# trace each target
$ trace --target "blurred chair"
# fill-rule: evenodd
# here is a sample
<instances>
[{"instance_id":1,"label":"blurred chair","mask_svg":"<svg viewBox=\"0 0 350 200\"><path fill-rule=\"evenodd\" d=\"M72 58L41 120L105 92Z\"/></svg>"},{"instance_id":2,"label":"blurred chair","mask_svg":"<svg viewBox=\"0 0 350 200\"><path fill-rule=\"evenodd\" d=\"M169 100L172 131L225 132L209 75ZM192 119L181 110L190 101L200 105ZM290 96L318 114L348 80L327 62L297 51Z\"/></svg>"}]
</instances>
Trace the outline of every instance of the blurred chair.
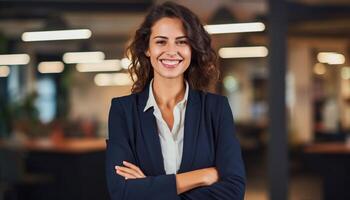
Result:
<instances>
[{"instance_id":1,"label":"blurred chair","mask_svg":"<svg viewBox=\"0 0 350 200\"><path fill-rule=\"evenodd\" d=\"M40 199L45 199L44 196L46 192L41 191L48 187L53 181L52 177L48 175L27 173L25 169L25 154L22 150L13 148L0 148L0 200L19 200L24 199L28 200L33 199L39 200Z\"/></svg>"}]
</instances>

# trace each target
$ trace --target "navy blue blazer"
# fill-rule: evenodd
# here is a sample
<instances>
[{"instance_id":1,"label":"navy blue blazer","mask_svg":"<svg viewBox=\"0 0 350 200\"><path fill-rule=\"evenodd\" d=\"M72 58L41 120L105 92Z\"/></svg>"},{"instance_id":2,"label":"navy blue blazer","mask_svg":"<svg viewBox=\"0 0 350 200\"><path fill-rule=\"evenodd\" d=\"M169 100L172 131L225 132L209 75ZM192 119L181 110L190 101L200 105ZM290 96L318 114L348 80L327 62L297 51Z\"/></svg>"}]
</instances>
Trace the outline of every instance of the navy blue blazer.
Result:
<instances>
[{"instance_id":1,"label":"navy blue blazer","mask_svg":"<svg viewBox=\"0 0 350 200\"><path fill-rule=\"evenodd\" d=\"M245 184L245 173L239 144L234 133L234 124L231 110L226 97L214 94L201 92L190 88L185 116L183 155L179 173L215 166L219 174L219 181L209 186L199 187L181 194L177 195L175 174L166 175L164 168L160 142L155 118L153 114L153 108L143 111L148 98L149 84L142 92L112 99L109 115L109 137L107 141L106 160L106 173L108 189L112 200L186 200L240 200L244 198ZM146 178L126 180L115 172L115 165L122 166L123 159L133 163L142 170Z\"/></svg>"}]
</instances>

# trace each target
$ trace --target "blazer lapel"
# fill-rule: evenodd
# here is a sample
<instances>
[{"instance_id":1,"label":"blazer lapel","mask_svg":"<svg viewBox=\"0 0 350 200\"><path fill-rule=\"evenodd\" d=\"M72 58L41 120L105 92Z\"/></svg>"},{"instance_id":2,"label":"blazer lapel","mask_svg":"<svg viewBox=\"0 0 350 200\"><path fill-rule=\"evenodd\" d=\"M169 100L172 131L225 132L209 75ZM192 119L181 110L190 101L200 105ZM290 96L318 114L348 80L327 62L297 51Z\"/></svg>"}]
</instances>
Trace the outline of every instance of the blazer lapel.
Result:
<instances>
[{"instance_id":1,"label":"blazer lapel","mask_svg":"<svg viewBox=\"0 0 350 200\"><path fill-rule=\"evenodd\" d=\"M147 101L149 93L149 83L145 88L139 95L138 110L140 118L141 131L145 142L146 147L152 162L153 167L155 174L165 174L165 172L162 155L160 142L157 130L157 127L155 118L153 114L154 109L152 108L149 109L144 112L145 111L143 111Z\"/></svg>"},{"instance_id":2,"label":"blazer lapel","mask_svg":"<svg viewBox=\"0 0 350 200\"><path fill-rule=\"evenodd\" d=\"M195 156L196 150L198 133L200 121L201 111L201 103L200 99L199 92L194 90L190 88L189 90L189 94L188 101L186 108L184 130L184 137L183 152L181 164L178 173L186 172L191 170L194 156Z\"/></svg>"}]
</instances>

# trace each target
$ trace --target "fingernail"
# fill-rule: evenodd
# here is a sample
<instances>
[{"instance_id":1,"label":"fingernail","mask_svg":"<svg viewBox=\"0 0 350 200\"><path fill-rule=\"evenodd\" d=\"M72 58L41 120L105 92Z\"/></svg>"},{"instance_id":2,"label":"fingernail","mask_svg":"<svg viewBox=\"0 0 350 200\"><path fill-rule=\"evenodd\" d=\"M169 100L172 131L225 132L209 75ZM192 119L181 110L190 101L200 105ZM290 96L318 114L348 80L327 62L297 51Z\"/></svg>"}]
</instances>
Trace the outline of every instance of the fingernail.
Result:
<instances>
[{"instance_id":1,"label":"fingernail","mask_svg":"<svg viewBox=\"0 0 350 200\"><path fill-rule=\"evenodd\" d=\"M125 161L123 161L123 164L128 163Z\"/></svg>"},{"instance_id":2,"label":"fingernail","mask_svg":"<svg viewBox=\"0 0 350 200\"><path fill-rule=\"evenodd\" d=\"M120 166L115 166L115 169L118 169L119 167Z\"/></svg>"}]
</instances>

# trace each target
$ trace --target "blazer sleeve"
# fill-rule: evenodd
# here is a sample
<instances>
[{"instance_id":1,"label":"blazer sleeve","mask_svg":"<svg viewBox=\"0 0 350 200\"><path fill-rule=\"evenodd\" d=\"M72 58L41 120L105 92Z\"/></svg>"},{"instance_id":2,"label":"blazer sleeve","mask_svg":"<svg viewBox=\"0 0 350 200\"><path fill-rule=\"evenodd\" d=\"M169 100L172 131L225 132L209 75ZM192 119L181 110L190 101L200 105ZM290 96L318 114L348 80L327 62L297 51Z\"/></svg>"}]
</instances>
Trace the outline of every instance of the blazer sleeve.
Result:
<instances>
[{"instance_id":1,"label":"blazer sleeve","mask_svg":"<svg viewBox=\"0 0 350 200\"><path fill-rule=\"evenodd\" d=\"M197 188L190 191L184 193L180 195L181 199L186 200L203 200L201 199L210 200L243 200L245 191L245 173L243 161L241 156L241 152L239 143L235 135L234 130L234 125L232 113L227 99L225 96L222 103L221 114L218 126L218 130L216 142L216 159L215 163L220 177L219 181L209 186Z\"/></svg>"},{"instance_id":2,"label":"blazer sleeve","mask_svg":"<svg viewBox=\"0 0 350 200\"><path fill-rule=\"evenodd\" d=\"M176 180L174 174L170 175L148 176L146 178L136 179L130 179L126 180L115 172L115 166L117 165L122 166L122 161L126 160L135 164L135 153L132 149L128 137L127 127L125 119L125 115L121 109L120 102L116 100L112 100L112 104L109 113L108 125L109 133L109 139L107 140L106 159L106 176L109 193L112 200L143 200L141 199L154 200L179 200L176 189Z\"/></svg>"}]
</instances>

